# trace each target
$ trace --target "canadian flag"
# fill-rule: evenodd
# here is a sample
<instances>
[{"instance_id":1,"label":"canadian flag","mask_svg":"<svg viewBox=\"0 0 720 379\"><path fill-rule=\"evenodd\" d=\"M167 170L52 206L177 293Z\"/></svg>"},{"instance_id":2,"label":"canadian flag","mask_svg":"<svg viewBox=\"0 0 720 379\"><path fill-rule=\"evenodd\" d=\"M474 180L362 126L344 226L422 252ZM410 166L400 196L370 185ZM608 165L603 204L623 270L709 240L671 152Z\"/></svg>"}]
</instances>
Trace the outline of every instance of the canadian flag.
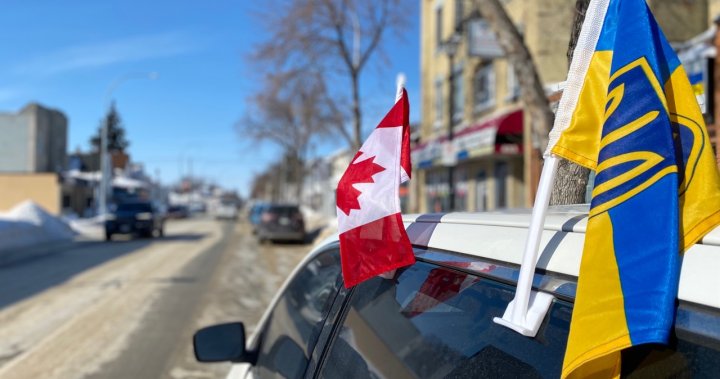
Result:
<instances>
[{"instance_id":1,"label":"canadian flag","mask_svg":"<svg viewBox=\"0 0 720 379\"><path fill-rule=\"evenodd\" d=\"M409 106L406 90L399 86L396 102L393 107L370 135L352 160L339 182L337 190L337 209L342 271L345 285L347 288L378 275L415 262L413 251L402 221L399 200L399 185L410 179L411 167L410 154Z\"/></svg>"}]
</instances>

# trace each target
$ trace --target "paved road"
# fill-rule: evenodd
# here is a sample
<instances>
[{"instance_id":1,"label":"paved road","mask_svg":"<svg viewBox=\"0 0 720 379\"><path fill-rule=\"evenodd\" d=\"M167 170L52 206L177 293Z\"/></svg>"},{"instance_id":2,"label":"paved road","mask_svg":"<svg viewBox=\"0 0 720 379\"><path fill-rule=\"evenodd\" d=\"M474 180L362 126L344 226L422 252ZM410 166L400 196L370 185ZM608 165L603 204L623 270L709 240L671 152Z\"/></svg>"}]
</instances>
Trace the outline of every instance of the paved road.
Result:
<instances>
[{"instance_id":1,"label":"paved road","mask_svg":"<svg viewBox=\"0 0 720 379\"><path fill-rule=\"evenodd\" d=\"M0 378L118 378L223 378L228 369L228 364L199 364L193 359L190 341L193 332L199 327L220 322L242 320L252 330L277 288L309 248L305 245L259 245L249 234L246 225L203 219L175 221L167 225L167 238L155 240L128 240L109 243L94 241L79 242L58 251L0 267Z\"/></svg>"}]
</instances>

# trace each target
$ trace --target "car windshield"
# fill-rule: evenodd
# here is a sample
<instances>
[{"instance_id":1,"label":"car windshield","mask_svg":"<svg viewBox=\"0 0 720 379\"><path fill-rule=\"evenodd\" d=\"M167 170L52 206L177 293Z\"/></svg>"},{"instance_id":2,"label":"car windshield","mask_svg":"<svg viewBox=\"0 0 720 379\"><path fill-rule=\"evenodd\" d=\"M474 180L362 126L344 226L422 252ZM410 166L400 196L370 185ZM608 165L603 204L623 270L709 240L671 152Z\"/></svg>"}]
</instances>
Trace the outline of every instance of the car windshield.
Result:
<instances>
[{"instance_id":1,"label":"car windshield","mask_svg":"<svg viewBox=\"0 0 720 379\"><path fill-rule=\"evenodd\" d=\"M122 212L126 213L133 212L152 212L152 208L150 204L144 203L126 203L124 204L120 204L117 208L117 212Z\"/></svg>"},{"instance_id":2,"label":"car windshield","mask_svg":"<svg viewBox=\"0 0 720 379\"><path fill-rule=\"evenodd\" d=\"M297 206L273 206L268 209L268 212L282 216L291 216L299 213L299 210Z\"/></svg>"}]
</instances>

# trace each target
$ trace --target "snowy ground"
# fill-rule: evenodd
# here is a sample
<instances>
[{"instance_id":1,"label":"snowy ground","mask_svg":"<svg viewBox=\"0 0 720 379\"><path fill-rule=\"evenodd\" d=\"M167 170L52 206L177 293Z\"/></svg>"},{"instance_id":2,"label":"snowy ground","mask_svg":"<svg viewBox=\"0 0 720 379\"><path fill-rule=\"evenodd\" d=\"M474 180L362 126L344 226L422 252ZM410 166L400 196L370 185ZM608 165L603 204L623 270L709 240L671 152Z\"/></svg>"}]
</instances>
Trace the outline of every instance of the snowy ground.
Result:
<instances>
[{"instance_id":1,"label":"snowy ground","mask_svg":"<svg viewBox=\"0 0 720 379\"><path fill-rule=\"evenodd\" d=\"M300 206L300 210L303 216L305 223L306 231L311 232L325 228L332 219L326 215L315 211L308 207L304 206Z\"/></svg>"},{"instance_id":2,"label":"snowy ground","mask_svg":"<svg viewBox=\"0 0 720 379\"><path fill-rule=\"evenodd\" d=\"M131 239L111 242L97 241L78 242L51 255L0 268L0 350L0 379L42 378L47 379L106 379L151 378L185 379L224 378L230 368L228 363L202 364L196 362L192 352L191 335L200 327L228 321L244 321L249 336L256 328L258 321L277 289L311 247L304 244L261 244L253 237L248 224L216 221L208 218L169 221L166 237L154 239Z\"/></svg>"},{"instance_id":3,"label":"snowy ground","mask_svg":"<svg viewBox=\"0 0 720 379\"><path fill-rule=\"evenodd\" d=\"M0 261L2 258L2 254L11 251L44 244L63 242L72 240L76 234L70 226L61 219L50 214L41 207L35 203L30 201L25 201L7 212L0 213Z\"/></svg>"},{"instance_id":4,"label":"snowy ground","mask_svg":"<svg viewBox=\"0 0 720 379\"><path fill-rule=\"evenodd\" d=\"M103 223L104 225L104 218L100 216L90 218L72 219L66 220L72 229L76 232L88 238L93 239L102 239L104 236Z\"/></svg>"}]
</instances>

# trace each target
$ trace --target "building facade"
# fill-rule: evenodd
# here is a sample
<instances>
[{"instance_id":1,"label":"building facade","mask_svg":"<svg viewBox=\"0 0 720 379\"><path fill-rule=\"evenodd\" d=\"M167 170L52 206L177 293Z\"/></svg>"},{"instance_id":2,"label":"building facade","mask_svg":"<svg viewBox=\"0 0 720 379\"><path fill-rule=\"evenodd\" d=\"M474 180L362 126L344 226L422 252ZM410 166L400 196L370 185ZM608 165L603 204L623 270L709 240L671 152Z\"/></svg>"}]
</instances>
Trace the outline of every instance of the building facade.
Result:
<instances>
[{"instance_id":1,"label":"building facade","mask_svg":"<svg viewBox=\"0 0 720 379\"><path fill-rule=\"evenodd\" d=\"M59 173L65 168L67 157L66 151L68 120L62 112L44 107L36 103L31 103L17 113L0 113L0 158L0 172L11 173L35 173L52 172Z\"/></svg>"},{"instance_id":2,"label":"building facade","mask_svg":"<svg viewBox=\"0 0 720 379\"><path fill-rule=\"evenodd\" d=\"M421 0L421 70L422 112L418 140L413 149L414 179L416 183L410 186L410 212L478 211L531 206L539 174L541 147L531 138L530 125L520 100L520 89L513 71L513 63L506 59L487 23L481 18L481 10L476 8L481 2L465 0ZM575 0L503 0L502 4L515 24L532 56L537 72L549 95L566 79L568 66L567 55L570 33L575 14ZM704 31L708 26L709 0L678 1L664 0L649 0L650 4L671 42L684 41Z\"/></svg>"},{"instance_id":3,"label":"building facade","mask_svg":"<svg viewBox=\"0 0 720 379\"><path fill-rule=\"evenodd\" d=\"M61 198L61 184L57 174L53 173L0 173L0 212L5 212L10 210L24 201L30 200L43 208L48 212L52 214L59 215L62 209Z\"/></svg>"}]
</instances>

